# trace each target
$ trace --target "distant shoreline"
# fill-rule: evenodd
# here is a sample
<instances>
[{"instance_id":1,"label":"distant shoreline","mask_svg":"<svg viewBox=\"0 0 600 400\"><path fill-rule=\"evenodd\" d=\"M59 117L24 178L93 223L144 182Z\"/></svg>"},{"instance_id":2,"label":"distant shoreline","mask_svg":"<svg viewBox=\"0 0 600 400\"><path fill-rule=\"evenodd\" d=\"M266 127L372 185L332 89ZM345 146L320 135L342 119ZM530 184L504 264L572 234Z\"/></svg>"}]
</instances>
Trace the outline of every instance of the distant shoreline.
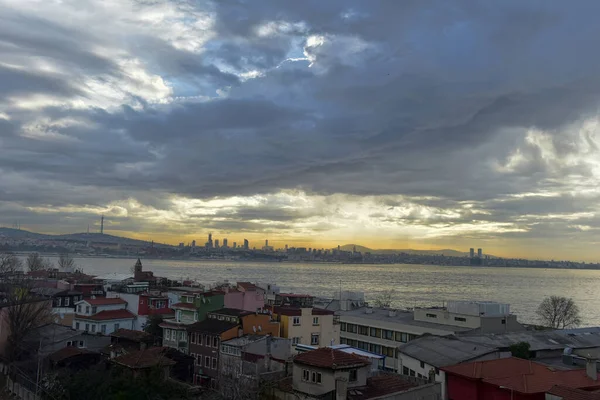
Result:
<instances>
[{"instance_id":1,"label":"distant shoreline","mask_svg":"<svg viewBox=\"0 0 600 400\"><path fill-rule=\"evenodd\" d=\"M554 267L543 265L536 266L532 265L525 266L511 265L502 266L478 265L420 264L422 263L388 263L366 262L338 262L311 260L283 260L261 259L222 259L194 258L160 257L133 255L112 256L92 255L71 254L74 258L109 259L115 259L134 260L138 258L149 260L181 261L202 263L215 262L248 263L263 263L302 264L352 265L420 265L426 267L462 267L481 268L500 269L504 268L525 269L541 269L564 270L600 270L600 267L592 266L588 268L576 268ZM45 257L58 257L59 253L38 252ZM15 255L26 257L29 254L35 252L14 252Z\"/></svg>"}]
</instances>

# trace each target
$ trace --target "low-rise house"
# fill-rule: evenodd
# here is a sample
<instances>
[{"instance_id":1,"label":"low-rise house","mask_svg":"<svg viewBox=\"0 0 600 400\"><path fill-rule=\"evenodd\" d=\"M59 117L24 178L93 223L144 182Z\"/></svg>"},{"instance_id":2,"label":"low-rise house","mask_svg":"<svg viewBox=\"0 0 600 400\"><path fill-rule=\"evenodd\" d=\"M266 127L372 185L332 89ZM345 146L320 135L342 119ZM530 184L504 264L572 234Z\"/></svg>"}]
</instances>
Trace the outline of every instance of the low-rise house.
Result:
<instances>
[{"instance_id":1,"label":"low-rise house","mask_svg":"<svg viewBox=\"0 0 600 400\"><path fill-rule=\"evenodd\" d=\"M72 326L73 320L75 313L75 303L83 299L83 293L81 292L58 288L40 287L36 287L31 290L31 292L39 296L51 299L52 301L52 312L54 315L56 322L66 326Z\"/></svg>"},{"instance_id":2,"label":"low-rise house","mask_svg":"<svg viewBox=\"0 0 600 400\"><path fill-rule=\"evenodd\" d=\"M270 313L265 311L257 312L252 312L238 309L225 308L207 313L207 319L216 319L235 323L239 324L243 335L270 335L274 337L280 337L280 322L274 321Z\"/></svg>"},{"instance_id":3,"label":"low-rise house","mask_svg":"<svg viewBox=\"0 0 600 400\"><path fill-rule=\"evenodd\" d=\"M76 303L77 308L75 317L73 323L73 328L79 331L83 331L91 333L98 333L104 335L109 335L121 328L134 329L136 316L126 309L127 303L125 300L118 298L110 298L101 297L97 298L92 298L83 300Z\"/></svg>"},{"instance_id":4,"label":"low-rise house","mask_svg":"<svg viewBox=\"0 0 600 400\"><path fill-rule=\"evenodd\" d=\"M205 319L205 321L197 322L186 327L189 334L189 354L196 359L194 383L200 385L208 387L218 387L218 371L220 348L222 342L239 336L239 325L233 322L223 321L216 319Z\"/></svg>"},{"instance_id":5,"label":"low-rise house","mask_svg":"<svg viewBox=\"0 0 600 400\"><path fill-rule=\"evenodd\" d=\"M370 361L371 365L371 371L373 372L380 371L385 369L385 356L373 353L343 344L337 345L329 346L330 348L362 357ZM299 353L315 350L319 347L299 344L295 346L295 350Z\"/></svg>"},{"instance_id":6,"label":"low-rise house","mask_svg":"<svg viewBox=\"0 0 600 400\"><path fill-rule=\"evenodd\" d=\"M265 291L261 288L249 282L238 282L236 288L228 289L224 297L224 306L227 308L237 309L255 312L263 309L265 304Z\"/></svg>"},{"instance_id":7,"label":"low-rise house","mask_svg":"<svg viewBox=\"0 0 600 400\"><path fill-rule=\"evenodd\" d=\"M526 400L546 400L546 394L556 385L565 386L571 388L589 390L600 390L600 384L598 380L595 361L590 369L564 370L559 370L533 361L510 357L502 359L465 363L442 368L446 374L448 400L478 400L501 399Z\"/></svg>"},{"instance_id":8,"label":"low-rise house","mask_svg":"<svg viewBox=\"0 0 600 400\"><path fill-rule=\"evenodd\" d=\"M445 372L439 368L467 362L496 359L510 356L502 354L497 348L460 340L452 336L444 337L425 335L398 347L397 370L400 374L426 379L433 377L436 382L440 382L442 386L442 400L447 400Z\"/></svg>"},{"instance_id":9,"label":"low-rise house","mask_svg":"<svg viewBox=\"0 0 600 400\"><path fill-rule=\"evenodd\" d=\"M121 328L120 329L110 334L111 340L110 348L111 358L114 358L119 355L128 352L142 350L153 346L156 341L152 335L146 332Z\"/></svg>"},{"instance_id":10,"label":"low-rise house","mask_svg":"<svg viewBox=\"0 0 600 400\"><path fill-rule=\"evenodd\" d=\"M273 308L273 318L281 324L280 331L280 336L292 340L293 345L302 344L322 347L334 345L340 343L340 328L337 317L335 317L333 311L309 307L300 307L299 306L277 306ZM303 296L302 300L307 300Z\"/></svg>"},{"instance_id":11,"label":"low-rise house","mask_svg":"<svg viewBox=\"0 0 600 400\"><path fill-rule=\"evenodd\" d=\"M155 368L161 368L163 371L163 380L169 379L171 368L177 363L164 355L164 348L160 347L152 348L130 352L113 359L113 362L117 365L124 367L132 371L134 377L148 373Z\"/></svg>"},{"instance_id":12,"label":"low-rise house","mask_svg":"<svg viewBox=\"0 0 600 400\"><path fill-rule=\"evenodd\" d=\"M438 383L432 383L414 378L378 372L372 374L370 361L357 355L330 348L319 348L319 349L303 353L295 357L293 364L293 373L291 387L274 391L275 398L284 399L341 399L364 400L371 399L418 400L438 400L440 393L440 387Z\"/></svg>"},{"instance_id":13,"label":"low-rise house","mask_svg":"<svg viewBox=\"0 0 600 400\"><path fill-rule=\"evenodd\" d=\"M75 372L85 369L98 364L102 357L100 353L90 351L84 348L72 347L64 347L48 356L48 361L52 370L56 370L64 368L67 368Z\"/></svg>"},{"instance_id":14,"label":"low-rise house","mask_svg":"<svg viewBox=\"0 0 600 400\"><path fill-rule=\"evenodd\" d=\"M78 282L71 285L71 290L80 292L83 294L83 298L90 298L94 296L104 296L105 291L102 283L82 283Z\"/></svg>"},{"instance_id":15,"label":"low-rise house","mask_svg":"<svg viewBox=\"0 0 600 400\"><path fill-rule=\"evenodd\" d=\"M155 315L159 315L165 319L170 319L174 317L174 312L169 306L169 298L156 291L139 293L129 293L113 291L108 291L106 298L120 298L126 301L128 306L125 308L137 316L134 328L136 330L143 330L150 316Z\"/></svg>"},{"instance_id":16,"label":"low-rise house","mask_svg":"<svg viewBox=\"0 0 600 400\"><path fill-rule=\"evenodd\" d=\"M181 293L179 302L171 305L176 317L170 319L165 319L160 325L163 330L163 346L171 347L185 353L189 353L188 336L187 326L204 320L209 312L223 308L224 300L224 292L214 291L203 293L196 290L191 291L186 291Z\"/></svg>"}]
</instances>

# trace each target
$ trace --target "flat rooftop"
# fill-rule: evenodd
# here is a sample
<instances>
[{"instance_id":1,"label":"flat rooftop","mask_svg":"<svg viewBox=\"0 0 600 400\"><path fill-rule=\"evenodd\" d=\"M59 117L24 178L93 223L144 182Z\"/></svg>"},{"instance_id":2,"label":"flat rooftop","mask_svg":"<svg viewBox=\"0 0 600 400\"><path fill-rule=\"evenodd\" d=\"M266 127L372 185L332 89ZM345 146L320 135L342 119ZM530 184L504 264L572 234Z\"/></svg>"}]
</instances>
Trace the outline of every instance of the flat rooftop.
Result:
<instances>
[{"instance_id":1,"label":"flat rooftop","mask_svg":"<svg viewBox=\"0 0 600 400\"><path fill-rule=\"evenodd\" d=\"M336 314L343 318L344 317L350 317L389 323L407 326L413 326L415 327L442 330L449 332L466 332L472 330L472 328L462 327L458 327L449 325L418 321L413 320L414 316L413 311L397 310L394 316L390 316L390 309L372 308L372 313L366 313L367 308L359 308L359 309L344 311L337 311Z\"/></svg>"}]
</instances>

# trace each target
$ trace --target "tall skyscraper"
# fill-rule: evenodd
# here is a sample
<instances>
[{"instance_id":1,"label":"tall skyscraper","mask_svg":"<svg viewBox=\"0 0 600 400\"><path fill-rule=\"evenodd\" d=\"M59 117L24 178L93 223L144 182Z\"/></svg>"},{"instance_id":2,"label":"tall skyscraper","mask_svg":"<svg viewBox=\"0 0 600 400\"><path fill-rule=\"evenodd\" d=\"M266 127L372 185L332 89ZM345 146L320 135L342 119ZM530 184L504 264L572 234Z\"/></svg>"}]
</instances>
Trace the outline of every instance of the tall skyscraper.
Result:
<instances>
[{"instance_id":1,"label":"tall skyscraper","mask_svg":"<svg viewBox=\"0 0 600 400\"><path fill-rule=\"evenodd\" d=\"M470 248L470 258L474 258L474 248Z\"/></svg>"},{"instance_id":2,"label":"tall skyscraper","mask_svg":"<svg viewBox=\"0 0 600 400\"><path fill-rule=\"evenodd\" d=\"M219 239L215 239L214 243L214 247L218 249L219 247Z\"/></svg>"},{"instance_id":3,"label":"tall skyscraper","mask_svg":"<svg viewBox=\"0 0 600 400\"><path fill-rule=\"evenodd\" d=\"M480 248L479 247L477 251L478 255L478 258L481 258L479 259L483 258L482 255L482 249Z\"/></svg>"},{"instance_id":4,"label":"tall skyscraper","mask_svg":"<svg viewBox=\"0 0 600 400\"><path fill-rule=\"evenodd\" d=\"M101 219L100 235L101 234L103 234L104 226L104 217L102 214Z\"/></svg>"},{"instance_id":5,"label":"tall skyscraper","mask_svg":"<svg viewBox=\"0 0 600 400\"><path fill-rule=\"evenodd\" d=\"M244 245L243 245L245 250L248 250L249 248L249 241L246 239L244 239Z\"/></svg>"},{"instance_id":6,"label":"tall skyscraper","mask_svg":"<svg viewBox=\"0 0 600 400\"><path fill-rule=\"evenodd\" d=\"M269 246L268 239L266 239L265 242L265 247L268 247Z\"/></svg>"},{"instance_id":7,"label":"tall skyscraper","mask_svg":"<svg viewBox=\"0 0 600 400\"><path fill-rule=\"evenodd\" d=\"M196 247L196 242L194 239L191 244L191 247L194 248Z\"/></svg>"},{"instance_id":8,"label":"tall skyscraper","mask_svg":"<svg viewBox=\"0 0 600 400\"><path fill-rule=\"evenodd\" d=\"M209 233L208 236L208 241L206 243L206 248L213 248L213 246L212 233Z\"/></svg>"},{"instance_id":9,"label":"tall skyscraper","mask_svg":"<svg viewBox=\"0 0 600 400\"><path fill-rule=\"evenodd\" d=\"M235 242L233 242L233 247L232 245L233 249L235 249L237 248L237 243Z\"/></svg>"},{"instance_id":10,"label":"tall skyscraper","mask_svg":"<svg viewBox=\"0 0 600 400\"><path fill-rule=\"evenodd\" d=\"M225 238L223 240L223 247L226 248L228 247L228 240L229 239Z\"/></svg>"}]
</instances>

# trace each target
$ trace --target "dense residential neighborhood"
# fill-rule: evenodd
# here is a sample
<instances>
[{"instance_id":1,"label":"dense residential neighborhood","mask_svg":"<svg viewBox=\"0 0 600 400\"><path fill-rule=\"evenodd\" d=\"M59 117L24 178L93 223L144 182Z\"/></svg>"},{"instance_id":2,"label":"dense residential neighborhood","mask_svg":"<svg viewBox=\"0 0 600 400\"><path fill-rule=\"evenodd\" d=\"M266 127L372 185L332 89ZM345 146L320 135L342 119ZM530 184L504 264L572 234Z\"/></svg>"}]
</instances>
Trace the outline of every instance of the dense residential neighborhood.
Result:
<instances>
[{"instance_id":1,"label":"dense residential neighborhood","mask_svg":"<svg viewBox=\"0 0 600 400\"><path fill-rule=\"evenodd\" d=\"M128 275L96 276L53 268L26 272L5 270L2 275L3 297L1 307L0 348L6 392L23 399L71 398L100 378L104 389L135 393L151 390L164 398L217 399L361 399L440 400L529 399L551 400L598 399L600 394L596 360L600 352L600 328L551 329L527 324L510 311L510 305L486 301L447 301L444 306L398 310L384 304L370 305L360 292L341 291L323 299L304 293L283 293L275 283L245 282L208 284L168 281L144 270L139 258Z\"/></svg>"}]
</instances>

